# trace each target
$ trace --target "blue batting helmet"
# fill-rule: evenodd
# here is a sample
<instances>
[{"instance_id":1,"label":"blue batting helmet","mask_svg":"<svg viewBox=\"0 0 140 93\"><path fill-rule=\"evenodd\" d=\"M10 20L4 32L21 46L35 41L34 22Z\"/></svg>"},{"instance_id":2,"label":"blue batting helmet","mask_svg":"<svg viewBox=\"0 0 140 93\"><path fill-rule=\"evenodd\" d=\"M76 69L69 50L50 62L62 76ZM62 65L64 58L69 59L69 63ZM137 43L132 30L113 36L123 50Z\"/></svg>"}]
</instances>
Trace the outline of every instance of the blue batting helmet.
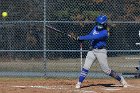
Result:
<instances>
[{"instance_id":1,"label":"blue batting helmet","mask_svg":"<svg viewBox=\"0 0 140 93\"><path fill-rule=\"evenodd\" d=\"M96 23L97 22L101 24L103 24L107 22L107 16L103 15L99 15L96 19Z\"/></svg>"}]
</instances>

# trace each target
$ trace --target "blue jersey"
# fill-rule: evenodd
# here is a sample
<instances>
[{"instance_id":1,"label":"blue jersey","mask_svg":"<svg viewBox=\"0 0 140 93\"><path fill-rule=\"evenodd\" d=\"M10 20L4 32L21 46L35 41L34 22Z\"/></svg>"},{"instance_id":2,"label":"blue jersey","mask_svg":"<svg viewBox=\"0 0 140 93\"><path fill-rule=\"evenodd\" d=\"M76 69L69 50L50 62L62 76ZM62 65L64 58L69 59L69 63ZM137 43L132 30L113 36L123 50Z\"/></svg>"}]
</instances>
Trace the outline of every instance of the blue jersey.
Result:
<instances>
[{"instance_id":1,"label":"blue jersey","mask_svg":"<svg viewBox=\"0 0 140 93\"><path fill-rule=\"evenodd\" d=\"M95 26L91 32L87 35L83 36L79 36L79 40L90 40L90 43L93 48L97 48L106 47L107 43L106 45L106 41L108 37L108 31L104 29L100 31L97 30L97 26Z\"/></svg>"}]
</instances>

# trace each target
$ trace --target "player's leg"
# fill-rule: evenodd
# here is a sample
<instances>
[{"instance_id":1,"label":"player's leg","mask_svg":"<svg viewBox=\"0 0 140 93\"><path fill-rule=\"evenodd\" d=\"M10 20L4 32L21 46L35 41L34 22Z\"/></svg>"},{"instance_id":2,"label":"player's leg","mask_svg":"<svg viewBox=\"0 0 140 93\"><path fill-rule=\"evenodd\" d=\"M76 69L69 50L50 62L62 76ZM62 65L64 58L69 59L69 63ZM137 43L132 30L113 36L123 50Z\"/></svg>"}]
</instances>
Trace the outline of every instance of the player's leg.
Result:
<instances>
[{"instance_id":1,"label":"player's leg","mask_svg":"<svg viewBox=\"0 0 140 93\"><path fill-rule=\"evenodd\" d=\"M112 77L121 82L124 87L127 87L127 84L123 77L124 76L122 76L116 72L110 69L108 65L107 58L107 50L105 49L100 49L102 50L97 50L99 51L95 52L96 55L102 70L108 75Z\"/></svg>"},{"instance_id":2,"label":"player's leg","mask_svg":"<svg viewBox=\"0 0 140 93\"><path fill-rule=\"evenodd\" d=\"M76 85L76 88L80 88L82 83L86 77L92 64L96 58L93 52L94 51L89 51L87 54L84 65L82 69L81 73L79 77L79 79Z\"/></svg>"},{"instance_id":3,"label":"player's leg","mask_svg":"<svg viewBox=\"0 0 140 93\"><path fill-rule=\"evenodd\" d=\"M111 70L108 65L107 60L107 53L106 49L101 49L97 50L99 49L94 49L95 54L97 58L97 60L98 60L102 70L107 74L109 75L111 71Z\"/></svg>"}]
</instances>

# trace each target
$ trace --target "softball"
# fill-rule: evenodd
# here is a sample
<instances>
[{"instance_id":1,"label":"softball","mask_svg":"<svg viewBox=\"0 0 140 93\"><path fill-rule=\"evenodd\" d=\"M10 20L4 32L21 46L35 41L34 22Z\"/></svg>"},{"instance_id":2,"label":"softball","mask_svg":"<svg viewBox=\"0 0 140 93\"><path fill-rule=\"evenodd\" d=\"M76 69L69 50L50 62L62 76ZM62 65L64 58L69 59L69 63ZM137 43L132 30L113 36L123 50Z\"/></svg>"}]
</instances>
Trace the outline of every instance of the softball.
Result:
<instances>
[{"instance_id":1,"label":"softball","mask_svg":"<svg viewBox=\"0 0 140 93\"><path fill-rule=\"evenodd\" d=\"M2 12L2 17L7 17L8 15L8 13L6 12Z\"/></svg>"}]
</instances>

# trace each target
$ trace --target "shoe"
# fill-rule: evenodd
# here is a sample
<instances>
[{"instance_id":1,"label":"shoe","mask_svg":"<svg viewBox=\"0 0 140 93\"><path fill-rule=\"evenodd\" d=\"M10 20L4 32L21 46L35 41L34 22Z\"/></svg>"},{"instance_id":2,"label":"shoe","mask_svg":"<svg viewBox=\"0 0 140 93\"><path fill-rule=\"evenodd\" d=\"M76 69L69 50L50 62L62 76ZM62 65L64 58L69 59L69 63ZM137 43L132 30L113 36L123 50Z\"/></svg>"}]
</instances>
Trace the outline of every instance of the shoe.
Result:
<instances>
[{"instance_id":1,"label":"shoe","mask_svg":"<svg viewBox=\"0 0 140 93\"><path fill-rule=\"evenodd\" d=\"M80 89L81 87L81 82L79 82L77 83L75 88Z\"/></svg>"},{"instance_id":2,"label":"shoe","mask_svg":"<svg viewBox=\"0 0 140 93\"><path fill-rule=\"evenodd\" d=\"M121 81L120 82L124 88L128 87L128 84L127 83L121 75Z\"/></svg>"}]
</instances>

